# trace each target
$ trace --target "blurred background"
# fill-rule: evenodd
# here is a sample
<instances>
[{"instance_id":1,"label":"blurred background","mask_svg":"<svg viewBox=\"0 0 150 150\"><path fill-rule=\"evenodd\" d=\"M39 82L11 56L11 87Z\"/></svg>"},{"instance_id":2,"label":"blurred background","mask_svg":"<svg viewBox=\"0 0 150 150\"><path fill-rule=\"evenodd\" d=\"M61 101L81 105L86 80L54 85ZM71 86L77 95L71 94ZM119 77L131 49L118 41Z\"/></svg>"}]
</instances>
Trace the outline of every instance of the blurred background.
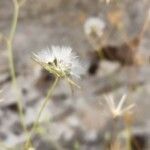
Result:
<instances>
[{"instance_id":1,"label":"blurred background","mask_svg":"<svg viewBox=\"0 0 150 150\"><path fill-rule=\"evenodd\" d=\"M108 149L109 133L112 133L112 120L111 115L104 97L104 95L112 94L117 103L123 94L127 94L127 103L134 103L136 105L132 114L132 127L133 135L139 144L139 150L146 150L150 149L149 141L150 137L150 109L150 53L150 23L147 21L150 4L150 0L111 0L109 1L101 0L25 0L19 10L19 14L16 32L14 36L13 45L14 60L17 83L22 95L24 116L27 128L30 129L33 125L49 86L53 81L53 77L32 60L32 53L53 45L66 46L70 46L77 54L83 62L82 66L86 69L86 73L82 77L76 81L81 87L81 89L75 88L71 90L69 85L63 79L59 82L52 96L52 99L44 111L40 119L40 124L36 132L33 137L34 148L38 150L91 150ZM16 92L12 84L11 79L8 57L7 44L4 38L9 35L14 11L13 0L0 0L0 88L2 91L0 95L2 100L0 103L0 150L6 150L6 146L12 148L16 145L15 149L21 150L25 141L25 134L20 124L17 103ZM133 54L120 46L130 42L134 38L139 39L131 43L140 57L139 62L134 64L122 65L121 60L116 57L114 62L109 57L98 62L99 66L93 74L88 70L92 66L93 58L91 54L96 51L93 47L84 31L84 24L90 17L97 17L103 21L105 25L104 31L99 43L104 49L112 45L121 53L122 59L127 58L126 53ZM124 128L120 122L118 131L124 131ZM147 25L142 36L140 34L144 27L146 21ZM110 49L110 55L114 57L114 51ZM133 146L131 150L138 150L137 146Z\"/></svg>"}]
</instances>

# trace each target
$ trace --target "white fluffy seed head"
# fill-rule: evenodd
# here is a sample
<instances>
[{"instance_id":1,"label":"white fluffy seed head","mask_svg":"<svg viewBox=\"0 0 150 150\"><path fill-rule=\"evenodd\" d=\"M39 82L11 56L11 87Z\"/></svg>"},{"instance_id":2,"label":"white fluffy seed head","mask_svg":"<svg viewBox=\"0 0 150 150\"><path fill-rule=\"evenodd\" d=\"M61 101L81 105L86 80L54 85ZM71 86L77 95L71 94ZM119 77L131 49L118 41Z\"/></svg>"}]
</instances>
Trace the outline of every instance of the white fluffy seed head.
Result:
<instances>
[{"instance_id":1,"label":"white fluffy seed head","mask_svg":"<svg viewBox=\"0 0 150 150\"><path fill-rule=\"evenodd\" d=\"M51 73L55 75L55 76L62 77L71 76L80 77L80 74L82 74L83 70L80 64L77 56L72 52L72 48L68 47L61 46L63 47L56 46L52 46L51 49L48 48L41 51L32 55L35 57L33 57L36 62L37 62L47 70Z\"/></svg>"},{"instance_id":2,"label":"white fluffy seed head","mask_svg":"<svg viewBox=\"0 0 150 150\"><path fill-rule=\"evenodd\" d=\"M88 18L85 23L84 26L84 30L86 35L89 36L92 34L95 34L99 37L101 37L103 33L104 27L105 29L105 25L104 21L97 17L90 17L92 18Z\"/></svg>"}]
</instances>

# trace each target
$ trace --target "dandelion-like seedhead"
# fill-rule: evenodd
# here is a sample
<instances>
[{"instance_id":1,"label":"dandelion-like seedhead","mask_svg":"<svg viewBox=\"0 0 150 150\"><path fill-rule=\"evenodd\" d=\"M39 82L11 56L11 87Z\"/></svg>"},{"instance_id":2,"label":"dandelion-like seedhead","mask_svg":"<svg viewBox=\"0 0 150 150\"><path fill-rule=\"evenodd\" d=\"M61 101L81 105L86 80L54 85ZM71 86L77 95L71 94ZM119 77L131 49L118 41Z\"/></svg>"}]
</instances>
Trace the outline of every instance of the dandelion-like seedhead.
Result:
<instances>
[{"instance_id":1,"label":"dandelion-like seedhead","mask_svg":"<svg viewBox=\"0 0 150 150\"><path fill-rule=\"evenodd\" d=\"M89 36L93 34L98 36L99 38L103 35L103 31L105 27L105 25L104 20L103 22L100 18L96 17L92 17L88 19L87 19L84 25L84 30L87 36Z\"/></svg>"},{"instance_id":2,"label":"dandelion-like seedhead","mask_svg":"<svg viewBox=\"0 0 150 150\"><path fill-rule=\"evenodd\" d=\"M80 77L80 76L83 72L83 70L81 66L77 56L72 52L72 48L70 47L66 47L52 46L51 49L48 48L41 51L33 54L33 59L48 71L54 75L61 78L67 77L71 76Z\"/></svg>"},{"instance_id":3,"label":"dandelion-like seedhead","mask_svg":"<svg viewBox=\"0 0 150 150\"><path fill-rule=\"evenodd\" d=\"M109 96L105 96L105 98L106 100L110 110L112 114L113 118L116 118L123 115L125 113L131 110L135 105L133 104L130 105L124 108L123 109L124 102L125 104L126 95L123 95L119 102L117 106L115 104L114 99L110 94Z\"/></svg>"}]
</instances>

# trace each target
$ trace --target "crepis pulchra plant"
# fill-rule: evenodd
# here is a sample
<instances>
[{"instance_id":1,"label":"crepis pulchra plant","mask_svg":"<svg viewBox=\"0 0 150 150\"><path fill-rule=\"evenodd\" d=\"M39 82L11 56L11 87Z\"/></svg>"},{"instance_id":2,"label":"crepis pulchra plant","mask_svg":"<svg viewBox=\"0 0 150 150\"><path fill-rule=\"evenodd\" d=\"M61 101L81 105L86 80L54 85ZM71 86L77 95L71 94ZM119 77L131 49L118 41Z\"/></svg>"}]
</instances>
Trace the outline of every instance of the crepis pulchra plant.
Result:
<instances>
[{"instance_id":1,"label":"crepis pulchra plant","mask_svg":"<svg viewBox=\"0 0 150 150\"><path fill-rule=\"evenodd\" d=\"M47 105L49 101L49 99L56 85L57 85L58 79L67 79L68 82L72 85L79 86L71 79L75 77L80 78L80 76L83 72L83 68L82 68L79 60L77 56L72 52L72 48L70 47L66 47L52 46L51 49L48 48L40 51L36 53L33 53L33 59L45 69L50 73L54 75L55 79L54 83L51 86L48 91L44 101L41 107L34 124L31 130L30 134L27 139L25 146L26 149L32 148L31 139L31 137L37 126L40 119L40 117L44 109Z\"/></svg>"}]
</instances>

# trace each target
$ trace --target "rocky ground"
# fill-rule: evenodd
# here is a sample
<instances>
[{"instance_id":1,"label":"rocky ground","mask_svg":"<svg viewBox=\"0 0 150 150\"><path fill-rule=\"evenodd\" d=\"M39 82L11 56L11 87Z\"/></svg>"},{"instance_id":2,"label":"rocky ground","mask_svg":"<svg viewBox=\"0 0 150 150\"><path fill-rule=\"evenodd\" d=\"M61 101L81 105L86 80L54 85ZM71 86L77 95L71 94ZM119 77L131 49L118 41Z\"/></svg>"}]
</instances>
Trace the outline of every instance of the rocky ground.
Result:
<instances>
[{"instance_id":1,"label":"rocky ground","mask_svg":"<svg viewBox=\"0 0 150 150\"><path fill-rule=\"evenodd\" d=\"M83 62L83 67L88 68L90 61L88 53L92 51L92 47L89 43L84 33L83 26L86 19L92 16L96 16L100 17L105 21L107 26L105 32L106 40L106 44L114 44L118 45L126 39L130 39L139 33L144 23L145 17L149 7L149 0L115 0L108 5L104 1L96 0L89 1L83 0L36 0L27 0L21 9L16 33L14 41L14 59L16 68L17 80L22 93L26 125L30 128L40 107L49 85L52 84L53 78L41 69L31 58L32 53L51 45L64 45L71 46L81 58ZM104 94L113 94L117 101L124 94L128 94L127 101L137 104L134 110L133 134L141 139L137 142L142 142L146 147L140 150L149 149L148 143L150 138L149 102L150 94L150 67L149 62L150 50L150 31L148 27L145 33L138 49L143 57L143 64L140 66L130 66L120 67L119 62L102 61L101 66L96 74L90 76L88 72L76 82L81 86L80 90L75 88L73 92L65 81L60 81L53 94L52 99L41 117L41 125L34 137L34 144L37 150L55 150L59 149L70 150L78 149L85 150L92 150L105 149L105 136L107 132L111 131L111 118L104 98ZM1 95L4 101L0 103L0 141L6 144L10 147L17 145L21 145L25 139L25 135L20 125L17 108L15 92L12 86L7 57L7 50L4 41L0 40L0 87L3 91ZM11 0L0 0L0 33L7 36L9 32L13 13L13 6ZM21 150L23 146L19 146L15 149ZM124 128L120 125L119 129L121 132ZM0 150L5 150L4 148L0 147Z\"/></svg>"}]
</instances>

